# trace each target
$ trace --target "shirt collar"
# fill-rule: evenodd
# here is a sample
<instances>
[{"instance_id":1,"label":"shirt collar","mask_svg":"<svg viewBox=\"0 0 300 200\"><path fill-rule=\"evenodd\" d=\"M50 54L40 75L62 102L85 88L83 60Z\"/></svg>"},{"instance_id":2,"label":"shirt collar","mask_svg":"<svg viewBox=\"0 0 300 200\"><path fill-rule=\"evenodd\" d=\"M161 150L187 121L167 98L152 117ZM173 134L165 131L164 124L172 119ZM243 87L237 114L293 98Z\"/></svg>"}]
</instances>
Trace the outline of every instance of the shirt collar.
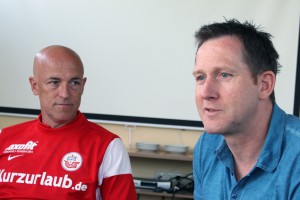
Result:
<instances>
[{"instance_id":1,"label":"shirt collar","mask_svg":"<svg viewBox=\"0 0 300 200\"><path fill-rule=\"evenodd\" d=\"M78 109L76 117L66 124L64 126L60 127L61 128L68 127L73 124L80 120L82 117L83 115ZM42 120L42 116L41 112L38 116L39 125L44 128L49 129L54 129L52 128L48 125L43 123ZM57 129L58 129L58 128L54 128Z\"/></svg>"},{"instance_id":2,"label":"shirt collar","mask_svg":"<svg viewBox=\"0 0 300 200\"><path fill-rule=\"evenodd\" d=\"M281 155L282 144L283 144L284 129L286 122L286 114L283 110L279 108L277 104L274 104L273 109L272 116L266 140L264 146L260 155L257 162L256 166L261 168L266 171L273 171L277 166L279 162Z\"/></svg>"}]
</instances>

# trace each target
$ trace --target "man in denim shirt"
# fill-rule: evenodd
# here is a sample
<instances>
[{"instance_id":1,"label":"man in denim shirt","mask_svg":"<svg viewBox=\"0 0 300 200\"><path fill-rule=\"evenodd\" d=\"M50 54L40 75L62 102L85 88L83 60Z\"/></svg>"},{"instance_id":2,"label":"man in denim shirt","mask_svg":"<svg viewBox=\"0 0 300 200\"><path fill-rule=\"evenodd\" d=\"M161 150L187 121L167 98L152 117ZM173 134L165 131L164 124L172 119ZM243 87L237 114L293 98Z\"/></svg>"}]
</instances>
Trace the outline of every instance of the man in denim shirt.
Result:
<instances>
[{"instance_id":1,"label":"man in denim shirt","mask_svg":"<svg viewBox=\"0 0 300 200\"><path fill-rule=\"evenodd\" d=\"M253 200L296 200L300 199L300 119L292 115L288 115L278 107L275 101L274 89L277 71L279 71L278 54L271 41L271 34L262 31L252 23L248 22L242 23L233 19L220 23L216 23L203 26L195 35L198 43L195 68L193 72L196 82L195 96L198 112L203 122L206 133L201 136L194 149L194 160L193 165L195 185L194 196L196 200L225 200L230 199Z\"/></svg>"}]
</instances>

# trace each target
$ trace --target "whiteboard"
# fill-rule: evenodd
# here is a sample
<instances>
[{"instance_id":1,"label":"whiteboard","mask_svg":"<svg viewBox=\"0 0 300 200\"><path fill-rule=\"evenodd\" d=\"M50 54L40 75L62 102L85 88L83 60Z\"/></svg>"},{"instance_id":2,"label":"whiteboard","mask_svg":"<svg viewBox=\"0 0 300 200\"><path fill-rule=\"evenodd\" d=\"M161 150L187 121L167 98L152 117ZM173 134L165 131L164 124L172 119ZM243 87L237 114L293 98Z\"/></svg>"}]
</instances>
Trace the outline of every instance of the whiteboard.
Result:
<instances>
[{"instance_id":1,"label":"whiteboard","mask_svg":"<svg viewBox=\"0 0 300 200\"><path fill-rule=\"evenodd\" d=\"M148 1L132 0L3 0L0 3L0 22L1 26L0 37L0 89L1 93L0 106L6 108L39 109L38 97L34 96L30 89L28 77L32 75L32 67L34 55L41 49L49 45L58 44L67 46L75 50L81 57L85 66L85 74L87 80L80 110L85 113L89 113L97 119L107 121L124 121L154 124L163 124L169 120L176 126L185 125L187 121L194 125L201 121L198 115L194 98L194 80L192 74L196 50L194 34L202 25L226 19L236 18L241 21L248 20L252 21L266 31L272 33L274 44L280 55L280 62L283 66L276 83L275 92L278 104L288 113L293 113L294 105L298 45L300 0L253 0L249 1L233 0L222 1L214 0L192 0L188 1L178 0L154 0Z\"/></svg>"}]
</instances>

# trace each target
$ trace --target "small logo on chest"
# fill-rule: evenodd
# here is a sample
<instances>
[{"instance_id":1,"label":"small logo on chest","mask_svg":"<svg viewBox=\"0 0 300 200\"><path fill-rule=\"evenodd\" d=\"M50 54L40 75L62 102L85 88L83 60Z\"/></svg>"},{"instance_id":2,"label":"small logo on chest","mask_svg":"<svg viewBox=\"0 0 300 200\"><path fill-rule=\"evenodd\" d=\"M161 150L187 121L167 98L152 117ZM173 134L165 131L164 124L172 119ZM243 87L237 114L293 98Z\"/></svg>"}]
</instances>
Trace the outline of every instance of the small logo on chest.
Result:
<instances>
[{"instance_id":1,"label":"small logo on chest","mask_svg":"<svg viewBox=\"0 0 300 200\"><path fill-rule=\"evenodd\" d=\"M25 155L23 154L19 155L11 156L11 153L8 157L8 161L9 161L15 158L20 157Z\"/></svg>"},{"instance_id":2,"label":"small logo on chest","mask_svg":"<svg viewBox=\"0 0 300 200\"><path fill-rule=\"evenodd\" d=\"M29 141L25 144L11 144L10 146L5 149L3 153L33 153L34 147L36 147L38 144L38 140L37 142Z\"/></svg>"},{"instance_id":3,"label":"small logo on chest","mask_svg":"<svg viewBox=\"0 0 300 200\"><path fill-rule=\"evenodd\" d=\"M80 154L76 152L71 152L66 154L65 154L62 159L61 162L62 167L67 171L74 171L78 170L81 166L83 161L82 158Z\"/></svg>"},{"instance_id":4,"label":"small logo on chest","mask_svg":"<svg viewBox=\"0 0 300 200\"><path fill-rule=\"evenodd\" d=\"M34 142L35 141L27 141L29 142L25 143L12 144L6 148L3 152L5 154L9 154L9 156L7 158L8 161L10 161L14 159L25 155L26 154L33 154L34 150L34 148L38 145L38 141Z\"/></svg>"}]
</instances>

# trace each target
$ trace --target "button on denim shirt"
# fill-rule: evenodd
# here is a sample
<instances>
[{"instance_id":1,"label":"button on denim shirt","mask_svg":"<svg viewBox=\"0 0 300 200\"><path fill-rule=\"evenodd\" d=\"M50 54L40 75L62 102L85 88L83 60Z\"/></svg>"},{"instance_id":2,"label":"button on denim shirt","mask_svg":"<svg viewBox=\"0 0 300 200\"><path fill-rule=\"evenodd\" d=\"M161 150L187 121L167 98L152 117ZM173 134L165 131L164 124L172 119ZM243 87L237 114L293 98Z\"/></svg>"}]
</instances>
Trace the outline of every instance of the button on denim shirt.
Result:
<instances>
[{"instance_id":1,"label":"button on denim shirt","mask_svg":"<svg viewBox=\"0 0 300 200\"><path fill-rule=\"evenodd\" d=\"M193 168L195 185L194 192L194 198L197 200L285 200L300 200L300 119L292 115L288 115L275 104L274 105L270 125L265 143L256 164L251 171L237 183L234 173L234 159L222 135L203 133L194 148L194 155Z\"/></svg>"}]
</instances>

